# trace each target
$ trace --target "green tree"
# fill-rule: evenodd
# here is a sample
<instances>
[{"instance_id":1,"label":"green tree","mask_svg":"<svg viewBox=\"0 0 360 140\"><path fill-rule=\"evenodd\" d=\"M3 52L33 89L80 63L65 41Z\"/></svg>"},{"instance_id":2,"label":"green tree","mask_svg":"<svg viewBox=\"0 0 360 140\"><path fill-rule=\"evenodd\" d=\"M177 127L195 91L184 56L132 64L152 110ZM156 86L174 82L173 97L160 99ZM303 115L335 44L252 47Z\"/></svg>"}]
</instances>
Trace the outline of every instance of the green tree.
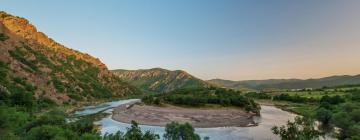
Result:
<instances>
[{"instance_id":1,"label":"green tree","mask_svg":"<svg viewBox=\"0 0 360 140\"><path fill-rule=\"evenodd\" d=\"M124 134L120 131L119 131L114 134L105 134L102 139L103 140L126 140L124 138Z\"/></svg>"},{"instance_id":2,"label":"green tree","mask_svg":"<svg viewBox=\"0 0 360 140\"><path fill-rule=\"evenodd\" d=\"M320 121L323 125L328 125L330 121L332 116L332 112L324 108L320 108L316 113L316 119Z\"/></svg>"},{"instance_id":3,"label":"green tree","mask_svg":"<svg viewBox=\"0 0 360 140\"><path fill-rule=\"evenodd\" d=\"M281 127L276 126L272 128L272 132L275 134L280 136L281 140L317 140L322 134L322 133L314 128L314 121L308 118L302 117L296 117L294 122L290 122L289 120L286 126L279 126Z\"/></svg>"},{"instance_id":4,"label":"green tree","mask_svg":"<svg viewBox=\"0 0 360 140\"><path fill-rule=\"evenodd\" d=\"M86 133L82 135L79 139L80 140L100 140L101 139L99 135L90 133Z\"/></svg>"},{"instance_id":5,"label":"green tree","mask_svg":"<svg viewBox=\"0 0 360 140\"><path fill-rule=\"evenodd\" d=\"M167 140L200 140L200 136L194 132L194 128L189 124L188 123L182 124L180 124L176 122L171 122L173 123L167 124L165 129L166 133L164 134L164 138Z\"/></svg>"},{"instance_id":6,"label":"green tree","mask_svg":"<svg viewBox=\"0 0 360 140\"><path fill-rule=\"evenodd\" d=\"M10 96L12 104L15 106L19 106L24 107L29 111L31 111L32 110L35 103L34 102L35 98L34 100L33 94L32 96L30 93L22 91L18 91L20 92L15 92Z\"/></svg>"},{"instance_id":7,"label":"green tree","mask_svg":"<svg viewBox=\"0 0 360 140\"><path fill-rule=\"evenodd\" d=\"M142 134L142 132L140 128L136 122L135 121L131 121L131 125L132 124L130 128L128 128L126 134L125 132L124 139L127 140L155 140L159 139L159 135L153 133L149 131L145 132L145 134Z\"/></svg>"},{"instance_id":8,"label":"green tree","mask_svg":"<svg viewBox=\"0 0 360 140\"><path fill-rule=\"evenodd\" d=\"M75 132L76 132L80 135L87 133L95 133L96 130L95 129L93 124L93 120L88 118L85 118L69 124L70 128Z\"/></svg>"},{"instance_id":9,"label":"green tree","mask_svg":"<svg viewBox=\"0 0 360 140\"><path fill-rule=\"evenodd\" d=\"M132 140L141 140L142 138L142 133L140 128L136 122L135 121L131 121L131 125L132 124L130 128L128 128L126 134L123 136L127 139Z\"/></svg>"},{"instance_id":10,"label":"green tree","mask_svg":"<svg viewBox=\"0 0 360 140\"><path fill-rule=\"evenodd\" d=\"M66 131L60 127L51 125L45 125L37 127L31 129L25 137L26 140L51 140L56 139L60 140L72 139L76 139L76 135L70 131Z\"/></svg>"}]
</instances>

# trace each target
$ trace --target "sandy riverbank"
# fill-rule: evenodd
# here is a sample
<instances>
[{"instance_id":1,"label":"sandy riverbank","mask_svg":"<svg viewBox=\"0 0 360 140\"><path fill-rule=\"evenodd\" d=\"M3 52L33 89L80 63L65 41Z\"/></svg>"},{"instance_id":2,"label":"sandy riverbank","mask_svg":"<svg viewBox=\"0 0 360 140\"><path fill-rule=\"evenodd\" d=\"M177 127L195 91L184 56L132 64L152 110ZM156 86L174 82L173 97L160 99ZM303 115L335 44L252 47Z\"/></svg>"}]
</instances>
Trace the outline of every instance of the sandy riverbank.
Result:
<instances>
[{"instance_id":1,"label":"sandy riverbank","mask_svg":"<svg viewBox=\"0 0 360 140\"><path fill-rule=\"evenodd\" d=\"M168 105L166 107L162 107L143 105L135 105L129 108L128 109L128 105L122 105L114 108L112 119L122 122L127 123L131 122L131 120L134 120L140 124L149 125L160 126L164 126L168 123L175 121L181 123L189 122L193 126L199 128L222 127L243 127L248 126L254 123L252 118L254 114L247 113L241 109L235 108L187 108Z\"/></svg>"}]
</instances>

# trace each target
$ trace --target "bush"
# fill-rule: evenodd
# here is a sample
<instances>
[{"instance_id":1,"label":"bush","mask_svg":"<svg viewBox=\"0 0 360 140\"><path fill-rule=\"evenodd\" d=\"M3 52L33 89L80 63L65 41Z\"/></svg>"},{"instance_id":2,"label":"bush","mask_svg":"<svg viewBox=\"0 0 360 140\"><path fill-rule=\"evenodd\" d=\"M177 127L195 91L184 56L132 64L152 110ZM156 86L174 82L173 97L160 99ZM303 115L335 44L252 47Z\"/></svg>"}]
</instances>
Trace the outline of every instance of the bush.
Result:
<instances>
[{"instance_id":1,"label":"bush","mask_svg":"<svg viewBox=\"0 0 360 140\"><path fill-rule=\"evenodd\" d=\"M83 134L91 132L94 133L96 132L96 128L95 130L93 123L93 120L88 118L86 118L79 121L73 122L69 124L69 128L73 131L79 134L79 135L83 135Z\"/></svg>"},{"instance_id":2,"label":"bush","mask_svg":"<svg viewBox=\"0 0 360 140\"><path fill-rule=\"evenodd\" d=\"M8 39L9 37L4 34L5 33L0 33L0 41L4 41Z\"/></svg>"},{"instance_id":3,"label":"bush","mask_svg":"<svg viewBox=\"0 0 360 140\"><path fill-rule=\"evenodd\" d=\"M324 96L320 99L320 103L325 102L329 103L330 104L337 104L345 102L345 100L338 95L334 96L331 97L331 96L326 95Z\"/></svg>"},{"instance_id":4,"label":"bush","mask_svg":"<svg viewBox=\"0 0 360 140\"><path fill-rule=\"evenodd\" d=\"M298 95L292 96L291 96L288 94L279 94L281 95L277 95L273 97L273 100L277 100L288 101L298 103L315 103L319 101L313 98L302 97Z\"/></svg>"},{"instance_id":5,"label":"bush","mask_svg":"<svg viewBox=\"0 0 360 140\"><path fill-rule=\"evenodd\" d=\"M330 121L332 116L332 112L324 108L320 108L316 113L316 119L320 121L320 123L321 121L323 125L328 125Z\"/></svg>"},{"instance_id":6,"label":"bush","mask_svg":"<svg viewBox=\"0 0 360 140\"><path fill-rule=\"evenodd\" d=\"M21 91L17 92L13 92L10 96L11 101L12 105L17 106L19 106L27 108L28 110L29 111L33 109L35 103L35 99L32 94L29 93L24 91Z\"/></svg>"},{"instance_id":7,"label":"bush","mask_svg":"<svg viewBox=\"0 0 360 140\"><path fill-rule=\"evenodd\" d=\"M22 53L19 49L15 48L15 50L10 50L8 51L11 57L12 57L23 64L29 67L30 69L31 67L32 72L36 72L38 71L38 67L34 64L34 62L29 61L24 58L25 57L22 57L26 55Z\"/></svg>"},{"instance_id":8,"label":"bush","mask_svg":"<svg viewBox=\"0 0 360 140\"><path fill-rule=\"evenodd\" d=\"M195 107L204 106L207 104L214 104L224 106L235 106L245 108L245 107L250 111L255 112L259 112L259 107L253 100L246 97L237 91L219 88L203 88L187 89L183 89L177 90L167 93L160 94L154 95L149 95L142 98L142 101L147 104L160 105L166 103L177 105L193 106Z\"/></svg>"},{"instance_id":9,"label":"bush","mask_svg":"<svg viewBox=\"0 0 360 140\"><path fill-rule=\"evenodd\" d=\"M296 117L294 122L290 122L289 120L286 126L279 126L281 127L276 126L272 128L272 132L275 134L280 136L282 140L314 140L319 139L319 138L322 134L321 132L315 129L313 120L306 118Z\"/></svg>"},{"instance_id":10,"label":"bush","mask_svg":"<svg viewBox=\"0 0 360 140\"><path fill-rule=\"evenodd\" d=\"M194 132L194 128L189 124L188 123L182 124L180 124L176 122L171 122L173 123L167 124L165 129L166 133L164 134L164 138L167 140L199 140L201 139L199 135Z\"/></svg>"},{"instance_id":11,"label":"bush","mask_svg":"<svg viewBox=\"0 0 360 140\"><path fill-rule=\"evenodd\" d=\"M248 97L258 99L271 99L271 95L265 93L261 93L251 92L250 93L246 93L245 96Z\"/></svg>"},{"instance_id":12,"label":"bush","mask_svg":"<svg viewBox=\"0 0 360 140\"><path fill-rule=\"evenodd\" d=\"M28 133L25 138L27 140L49 140L53 139L60 140L72 139L76 139L77 135L73 133L74 132L62 128L58 126L50 125L42 125L44 126L39 126L32 129Z\"/></svg>"}]
</instances>

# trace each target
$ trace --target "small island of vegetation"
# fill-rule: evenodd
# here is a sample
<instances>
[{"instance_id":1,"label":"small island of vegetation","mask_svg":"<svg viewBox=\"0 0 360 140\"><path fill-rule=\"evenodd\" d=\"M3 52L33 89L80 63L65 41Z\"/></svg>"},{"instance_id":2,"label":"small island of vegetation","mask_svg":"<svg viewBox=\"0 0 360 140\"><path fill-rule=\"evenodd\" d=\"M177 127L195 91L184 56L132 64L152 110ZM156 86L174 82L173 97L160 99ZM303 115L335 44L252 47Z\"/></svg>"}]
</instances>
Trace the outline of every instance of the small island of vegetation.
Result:
<instances>
[{"instance_id":1,"label":"small island of vegetation","mask_svg":"<svg viewBox=\"0 0 360 140\"><path fill-rule=\"evenodd\" d=\"M196 107L216 106L225 107L237 107L244 108L248 112L259 113L260 107L259 105L255 103L253 99L248 98L239 91L234 91L236 90L221 88L212 87L208 88L202 88L182 89L173 91L168 93L151 95L146 96L141 99L145 104L152 105L156 105L160 106L164 104L181 105L179 106Z\"/></svg>"}]
</instances>

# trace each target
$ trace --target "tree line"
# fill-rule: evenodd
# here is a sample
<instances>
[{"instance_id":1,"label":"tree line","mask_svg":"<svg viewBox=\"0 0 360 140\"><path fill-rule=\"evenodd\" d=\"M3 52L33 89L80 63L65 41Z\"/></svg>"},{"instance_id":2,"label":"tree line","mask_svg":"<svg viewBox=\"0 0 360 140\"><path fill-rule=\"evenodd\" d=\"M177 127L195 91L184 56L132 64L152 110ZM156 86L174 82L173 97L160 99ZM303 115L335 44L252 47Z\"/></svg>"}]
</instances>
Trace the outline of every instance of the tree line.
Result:
<instances>
[{"instance_id":1,"label":"tree line","mask_svg":"<svg viewBox=\"0 0 360 140\"><path fill-rule=\"evenodd\" d=\"M247 97L243 95L239 92L234 90L228 89L218 88L212 87L210 88L199 88L183 89L177 90L167 93L151 95L146 96L142 98L142 101L147 104L158 105L166 104L181 105L187 106L198 107L204 106L208 104L212 104L224 106L234 106L244 108L246 111L250 111L258 114L260 109L259 105L254 102L254 100Z\"/></svg>"}]
</instances>

